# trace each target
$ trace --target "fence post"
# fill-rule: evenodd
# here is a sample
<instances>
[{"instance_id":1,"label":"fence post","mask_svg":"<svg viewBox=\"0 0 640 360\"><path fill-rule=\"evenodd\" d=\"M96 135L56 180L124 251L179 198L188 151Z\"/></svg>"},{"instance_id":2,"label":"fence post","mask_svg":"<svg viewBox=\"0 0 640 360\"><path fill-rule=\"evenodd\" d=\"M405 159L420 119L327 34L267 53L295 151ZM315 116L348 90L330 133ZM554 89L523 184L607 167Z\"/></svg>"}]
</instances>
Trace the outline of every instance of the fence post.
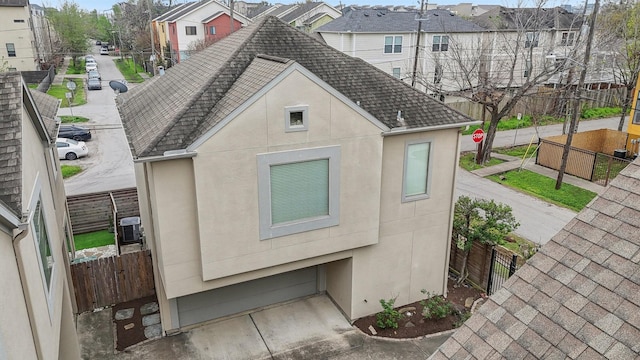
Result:
<instances>
[{"instance_id":1,"label":"fence post","mask_svg":"<svg viewBox=\"0 0 640 360\"><path fill-rule=\"evenodd\" d=\"M492 287L493 280L494 274L493 276L494 271L496 252L495 247L492 247L492 251L491 256L489 274L488 278L487 291L487 295L491 295L493 290Z\"/></svg>"},{"instance_id":2,"label":"fence post","mask_svg":"<svg viewBox=\"0 0 640 360\"><path fill-rule=\"evenodd\" d=\"M515 254L513 254L512 257L509 269L509 277L510 277L515 273L517 265L517 257L519 257Z\"/></svg>"},{"instance_id":3,"label":"fence post","mask_svg":"<svg viewBox=\"0 0 640 360\"><path fill-rule=\"evenodd\" d=\"M607 166L607 170L605 179L605 183L604 186L606 187L608 185L610 174L611 167L613 160L612 156L611 158L610 156L609 159Z\"/></svg>"}]
</instances>

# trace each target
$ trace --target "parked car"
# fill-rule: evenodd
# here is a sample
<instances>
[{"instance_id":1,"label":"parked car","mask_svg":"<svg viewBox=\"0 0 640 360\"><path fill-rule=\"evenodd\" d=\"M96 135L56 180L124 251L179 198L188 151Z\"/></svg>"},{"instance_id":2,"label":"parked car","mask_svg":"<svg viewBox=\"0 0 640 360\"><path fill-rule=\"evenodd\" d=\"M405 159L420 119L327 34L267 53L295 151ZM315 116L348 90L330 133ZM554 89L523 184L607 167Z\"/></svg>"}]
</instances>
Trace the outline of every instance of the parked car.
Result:
<instances>
[{"instance_id":1,"label":"parked car","mask_svg":"<svg viewBox=\"0 0 640 360\"><path fill-rule=\"evenodd\" d=\"M84 142L80 141L76 141L72 139L62 138L57 138L56 143L59 159L74 160L81 157L88 155L88 150Z\"/></svg>"},{"instance_id":2,"label":"parked car","mask_svg":"<svg viewBox=\"0 0 640 360\"><path fill-rule=\"evenodd\" d=\"M85 55L85 61L90 60L94 60L95 62L94 56L92 54L89 54Z\"/></svg>"},{"instance_id":3,"label":"parked car","mask_svg":"<svg viewBox=\"0 0 640 360\"><path fill-rule=\"evenodd\" d=\"M78 141L83 141L90 140L92 137L90 130L84 127L73 125L63 125L59 127L58 134L57 138L65 138L72 139Z\"/></svg>"},{"instance_id":4,"label":"parked car","mask_svg":"<svg viewBox=\"0 0 640 360\"><path fill-rule=\"evenodd\" d=\"M97 70L92 70L88 72L87 77L89 79L95 78L99 80L101 80L101 76Z\"/></svg>"},{"instance_id":5,"label":"parked car","mask_svg":"<svg viewBox=\"0 0 640 360\"><path fill-rule=\"evenodd\" d=\"M88 90L101 90L102 88L101 82L99 79L95 78L89 78L87 82L87 86Z\"/></svg>"},{"instance_id":6,"label":"parked car","mask_svg":"<svg viewBox=\"0 0 640 360\"><path fill-rule=\"evenodd\" d=\"M93 70L97 70L97 64L94 59L87 59L85 62L85 66L86 72L92 71Z\"/></svg>"},{"instance_id":7,"label":"parked car","mask_svg":"<svg viewBox=\"0 0 640 360\"><path fill-rule=\"evenodd\" d=\"M101 41L99 40L97 40L95 44L96 45L101 45Z\"/></svg>"},{"instance_id":8,"label":"parked car","mask_svg":"<svg viewBox=\"0 0 640 360\"><path fill-rule=\"evenodd\" d=\"M100 50L100 55L109 55L109 52L108 48L102 47Z\"/></svg>"}]
</instances>

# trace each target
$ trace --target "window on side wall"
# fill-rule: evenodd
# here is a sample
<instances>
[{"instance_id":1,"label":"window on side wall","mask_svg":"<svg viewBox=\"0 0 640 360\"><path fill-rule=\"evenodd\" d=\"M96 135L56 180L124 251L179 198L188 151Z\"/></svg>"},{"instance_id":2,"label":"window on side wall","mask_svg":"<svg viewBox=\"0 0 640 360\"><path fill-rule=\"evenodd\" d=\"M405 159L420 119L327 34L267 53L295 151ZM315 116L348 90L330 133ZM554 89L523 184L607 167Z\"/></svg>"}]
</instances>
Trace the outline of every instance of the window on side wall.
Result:
<instances>
[{"instance_id":1,"label":"window on side wall","mask_svg":"<svg viewBox=\"0 0 640 360\"><path fill-rule=\"evenodd\" d=\"M394 67L392 70L392 75L396 78L400 79L401 77L401 68L399 67Z\"/></svg>"},{"instance_id":2,"label":"window on side wall","mask_svg":"<svg viewBox=\"0 0 640 360\"><path fill-rule=\"evenodd\" d=\"M408 202L423 199L429 197L429 190L430 180L429 176L432 150L432 142L427 140L415 140L405 143L405 149L404 170L402 196L402 202Z\"/></svg>"},{"instance_id":3,"label":"window on side wall","mask_svg":"<svg viewBox=\"0 0 640 360\"><path fill-rule=\"evenodd\" d=\"M435 35L437 36L433 36L432 49L433 52L441 52L448 51L449 40L449 36Z\"/></svg>"},{"instance_id":4,"label":"window on side wall","mask_svg":"<svg viewBox=\"0 0 640 360\"><path fill-rule=\"evenodd\" d=\"M209 29L209 34L212 35L216 35L216 27L214 26L210 26Z\"/></svg>"},{"instance_id":5,"label":"window on side wall","mask_svg":"<svg viewBox=\"0 0 640 360\"><path fill-rule=\"evenodd\" d=\"M197 35L197 31L195 26L185 26L186 35Z\"/></svg>"},{"instance_id":6,"label":"window on side wall","mask_svg":"<svg viewBox=\"0 0 640 360\"><path fill-rule=\"evenodd\" d=\"M34 235L39 254L39 261L45 284L47 291L51 292L51 287L53 267L55 262L52 251L50 240L49 238L43 209L41 200L39 198L35 208L33 220Z\"/></svg>"},{"instance_id":7,"label":"window on side wall","mask_svg":"<svg viewBox=\"0 0 640 360\"><path fill-rule=\"evenodd\" d=\"M574 44L575 36L575 32L563 32L561 36L562 36L561 41L561 46L573 46Z\"/></svg>"},{"instance_id":8,"label":"window on side wall","mask_svg":"<svg viewBox=\"0 0 640 360\"><path fill-rule=\"evenodd\" d=\"M15 43L6 43L6 47L7 51L9 57L16 57Z\"/></svg>"},{"instance_id":9,"label":"window on side wall","mask_svg":"<svg viewBox=\"0 0 640 360\"><path fill-rule=\"evenodd\" d=\"M285 132L289 132L304 131L308 130L308 106L304 105L298 106L285 107Z\"/></svg>"},{"instance_id":10,"label":"window on side wall","mask_svg":"<svg viewBox=\"0 0 640 360\"><path fill-rule=\"evenodd\" d=\"M434 73L434 84L441 84L443 72L442 65L438 64L435 66Z\"/></svg>"},{"instance_id":11,"label":"window on side wall","mask_svg":"<svg viewBox=\"0 0 640 360\"><path fill-rule=\"evenodd\" d=\"M402 36L385 36L384 51L385 54L396 53L401 53L402 51Z\"/></svg>"},{"instance_id":12,"label":"window on side wall","mask_svg":"<svg viewBox=\"0 0 640 360\"><path fill-rule=\"evenodd\" d=\"M338 225L339 221L340 173L340 146L335 146L262 154L257 155L259 197L260 239L263 240Z\"/></svg>"},{"instance_id":13,"label":"window on side wall","mask_svg":"<svg viewBox=\"0 0 640 360\"><path fill-rule=\"evenodd\" d=\"M525 48L538 47L539 45L539 33L533 32L526 32L525 37Z\"/></svg>"},{"instance_id":14,"label":"window on side wall","mask_svg":"<svg viewBox=\"0 0 640 360\"><path fill-rule=\"evenodd\" d=\"M525 67L523 77L529 77L531 76L532 68L532 61L530 60L526 60L525 65Z\"/></svg>"}]
</instances>

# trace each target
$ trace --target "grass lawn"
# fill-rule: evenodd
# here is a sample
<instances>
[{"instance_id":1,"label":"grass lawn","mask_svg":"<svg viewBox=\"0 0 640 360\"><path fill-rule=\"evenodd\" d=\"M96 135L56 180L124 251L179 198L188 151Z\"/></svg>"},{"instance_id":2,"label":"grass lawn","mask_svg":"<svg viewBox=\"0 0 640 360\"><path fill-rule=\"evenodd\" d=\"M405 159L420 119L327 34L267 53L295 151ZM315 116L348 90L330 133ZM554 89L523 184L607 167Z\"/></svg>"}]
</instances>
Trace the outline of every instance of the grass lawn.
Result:
<instances>
[{"instance_id":1,"label":"grass lawn","mask_svg":"<svg viewBox=\"0 0 640 360\"><path fill-rule=\"evenodd\" d=\"M73 66L73 61L70 61L67 69L66 74L83 74L86 72L85 65L85 60L83 59L76 59L76 67Z\"/></svg>"},{"instance_id":2,"label":"grass lawn","mask_svg":"<svg viewBox=\"0 0 640 360\"><path fill-rule=\"evenodd\" d=\"M133 61L127 58L123 60L119 59L114 60L118 69L122 74L128 82L136 83L140 83L145 80L137 73L139 72L144 72L144 69L140 65L136 63L136 68L134 71Z\"/></svg>"},{"instance_id":3,"label":"grass lawn","mask_svg":"<svg viewBox=\"0 0 640 360\"><path fill-rule=\"evenodd\" d=\"M522 159L525 154L529 157L535 157L535 151L538 144L533 144L530 146L526 145L511 147L498 148L494 148L493 151L497 153L517 157Z\"/></svg>"},{"instance_id":4,"label":"grass lawn","mask_svg":"<svg viewBox=\"0 0 640 360\"><path fill-rule=\"evenodd\" d=\"M74 241L76 250L79 250L97 247L115 244L115 235L106 230L103 230L84 234L74 235Z\"/></svg>"},{"instance_id":5,"label":"grass lawn","mask_svg":"<svg viewBox=\"0 0 640 360\"><path fill-rule=\"evenodd\" d=\"M37 89L38 85L39 84L27 84L28 88L36 90L34 89Z\"/></svg>"},{"instance_id":6,"label":"grass lawn","mask_svg":"<svg viewBox=\"0 0 640 360\"><path fill-rule=\"evenodd\" d=\"M66 84L70 79L76 83L76 88L72 102L73 106L76 106L86 104L84 85L83 79L73 79L65 78L62 85L51 85L47 93L48 94L57 98L61 100L60 108L68 107L69 103L65 96L65 94L70 91L66 88Z\"/></svg>"},{"instance_id":7,"label":"grass lawn","mask_svg":"<svg viewBox=\"0 0 640 360\"><path fill-rule=\"evenodd\" d=\"M91 119L85 117L77 116L68 116L62 115L64 116L59 116L61 120L61 123L80 123L87 122Z\"/></svg>"},{"instance_id":8,"label":"grass lawn","mask_svg":"<svg viewBox=\"0 0 640 360\"><path fill-rule=\"evenodd\" d=\"M471 171L485 167L496 165L502 163L503 161L499 159L493 158L484 166L476 164L475 159L476 153L468 153L461 156L459 160L459 166L468 171Z\"/></svg>"},{"instance_id":9,"label":"grass lawn","mask_svg":"<svg viewBox=\"0 0 640 360\"><path fill-rule=\"evenodd\" d=\"M532 250L536 248L537 244L526 239L516 235L512 233L513 234L509 234L509 238L511 238L513 242L505 241L506 242L500 245L520 255L527 259L535 253ZM529 253L525 254L523 253L522 249L528 249Z\"/></svg>"},{"instance_id":10,"label":"grass lawn","mask_svg":"<svg viewBox=\"0 0 640 360\"><path fill-rule=\"evenodd\" d=\"M61 165L61 171L64 179L68 178L79 173L83 170L80 166L70 165Z\"/></svg>"},{"instance_id":11,"label":"grass lawn","mask_svg":"<svg viewBox=\"0 0 640 360\"><path fill-rule=\"evenodd\" d=\"M494 181L534 196L551 203L568 208L577 212L583 209L597 194L593 192L565 183L563 183L560 190L555 190L555 186L556 180L527 170L515 170L502 174L504 180L500 180L500 174L487 177Z\"/></svg>"}]
</instances>

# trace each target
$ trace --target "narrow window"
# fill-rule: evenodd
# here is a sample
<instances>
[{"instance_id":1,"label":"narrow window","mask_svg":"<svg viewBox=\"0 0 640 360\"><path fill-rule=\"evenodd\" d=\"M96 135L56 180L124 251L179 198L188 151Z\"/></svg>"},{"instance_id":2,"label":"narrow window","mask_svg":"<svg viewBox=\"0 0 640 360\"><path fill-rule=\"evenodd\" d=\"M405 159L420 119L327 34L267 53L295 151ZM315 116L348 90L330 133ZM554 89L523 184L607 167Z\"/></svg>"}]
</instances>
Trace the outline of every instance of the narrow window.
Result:
<instances>
[{"instance_id":1,"label":"narrow window","mask_svg":"<svg viewBox=\"0 0 640 360\"><path fill-rule=\"evenodd\" d=\"M401 77L401 68L397 67L394 67L392 70L392 75L396 78L400 79Z\"/></svg>"},{"instance_id":2,"label":"narrow window","mask_svg":"<svg viewBox=\"0 0 640 360\"><path fill-rule=\"evenodd\" d=\"M216 33L216 27L214 26L210 26L209 29L209 34L211 35L215 35Z\"/></svg>"},{"instance_id":3,"label":"narrow window","mask_svg":"<svg viewBox=\"0 0 640 360\"><path fill-rule=\"evenodd\" d=\"M39 253L41 269L44 277L47 290L50 291L50 288L52 276L52 272L54 264L54 260L49 239L42 207L41 200L38 200L34 213L33 222L36 243L37 243Z\"/></svg>"},{"instance_id":4,"label":"narrow window","mask_svg":"<svg viewBox=\"0 0 640 360\"><path fill-rule=\"evenodd\" d=\"M429 173L431 150L431 142L422 140L412 141L407 143L405 149L405 163L403 185L402 201L405 202L427 198L429 193Z\"/></svg>"},{"instance_id":5,"label":"narrow window","mask_svg":"<svg viewBox=\"0 0 640 360\"><path fill-rule=\"evenodd\" d=\"M527 78L527 77L531 76L532 68L532 61L530 60L526 60L524 72L523 77Z\"/></svg>"},{"instance_id":6,"label":"narrow window","mask_svg":"<svg viewBox=\"0 0 640 360\"><path fill-rule=\"evenodd\" d=\"M440 84L442 79L443 70L442 69L442 65L438 64L435 66L434 79L434 84Z\"/></svg>"},{"instance_id":7,"label":"narrow window","mask_svg":"<svg viewBox=\"0 0 640 360\"><path fill-rule=\"evenodd\" d=\"M6 47L7 51L9 57L16 57L16 54L15 47L14 43L6 43Z\"/></svg>"}]
</instances>

